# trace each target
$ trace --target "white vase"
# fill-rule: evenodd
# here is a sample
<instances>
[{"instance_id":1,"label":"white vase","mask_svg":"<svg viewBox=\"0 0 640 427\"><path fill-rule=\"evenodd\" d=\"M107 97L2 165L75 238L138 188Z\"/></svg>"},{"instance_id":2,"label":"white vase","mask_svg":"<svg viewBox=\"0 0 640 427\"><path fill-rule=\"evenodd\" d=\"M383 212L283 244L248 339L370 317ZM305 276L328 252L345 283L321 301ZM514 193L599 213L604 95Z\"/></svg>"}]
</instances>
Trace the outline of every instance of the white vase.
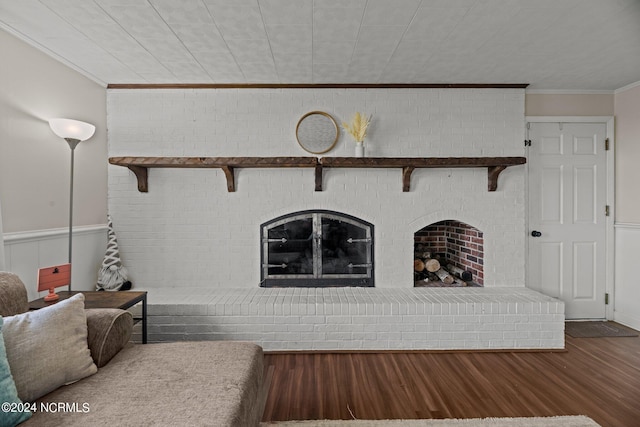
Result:
<instances>
[{"instance_id":1,"label":"white vase","mask_svg":"<svg viewBox=\"0 0 640 427\"><path fill-rule=\"evenodd\" d=\"M364 143L361 141L357 141L355 147L355 156L356 158L360 158L364 157Z\"/></svg>"}]
</instances>

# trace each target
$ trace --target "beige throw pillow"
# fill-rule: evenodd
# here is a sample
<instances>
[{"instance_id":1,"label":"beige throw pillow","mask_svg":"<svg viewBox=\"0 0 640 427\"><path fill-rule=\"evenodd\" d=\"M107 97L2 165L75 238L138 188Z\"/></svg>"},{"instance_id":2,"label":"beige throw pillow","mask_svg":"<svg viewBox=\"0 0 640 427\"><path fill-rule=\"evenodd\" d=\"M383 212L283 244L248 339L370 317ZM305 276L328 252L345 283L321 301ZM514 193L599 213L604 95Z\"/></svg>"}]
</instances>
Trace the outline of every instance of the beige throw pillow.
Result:
<instances>
[{"instance_id":1,"label":"beige throw pillow","mask_svg":"<svg viewBox=\"0 0 640 427\"><path fill-rule=\"evenodd\" d=\"M79 380L98 371L91 357L87 341L87 327L83 294L77 294L72 297L42 309L4 318L3 334L5 341L8 362L15 382L19 397L24 401L31 402L63 385Z\"/></svg>"}]
</instances>

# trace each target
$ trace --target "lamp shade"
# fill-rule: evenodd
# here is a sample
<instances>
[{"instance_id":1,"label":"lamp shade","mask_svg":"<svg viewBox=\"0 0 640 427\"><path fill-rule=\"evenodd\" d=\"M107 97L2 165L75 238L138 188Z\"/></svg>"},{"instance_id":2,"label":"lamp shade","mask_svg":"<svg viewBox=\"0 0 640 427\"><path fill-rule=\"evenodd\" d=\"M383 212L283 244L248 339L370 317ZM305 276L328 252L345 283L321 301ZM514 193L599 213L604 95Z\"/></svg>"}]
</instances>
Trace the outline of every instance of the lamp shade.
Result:
<instances>
[{"instance_id":1,"label":"lamp shade","mask_svg":"<svg viewBox=\"0 0 640 427\"><path fill-rule=\"evenodd\" d=\"M80 141L84 141L92 137L95 132L95 126L85 122L70 119L58 118L49 119L49 124L53 132L58 136L64 139L72 139Z\"/></svg>"}]
</instances>

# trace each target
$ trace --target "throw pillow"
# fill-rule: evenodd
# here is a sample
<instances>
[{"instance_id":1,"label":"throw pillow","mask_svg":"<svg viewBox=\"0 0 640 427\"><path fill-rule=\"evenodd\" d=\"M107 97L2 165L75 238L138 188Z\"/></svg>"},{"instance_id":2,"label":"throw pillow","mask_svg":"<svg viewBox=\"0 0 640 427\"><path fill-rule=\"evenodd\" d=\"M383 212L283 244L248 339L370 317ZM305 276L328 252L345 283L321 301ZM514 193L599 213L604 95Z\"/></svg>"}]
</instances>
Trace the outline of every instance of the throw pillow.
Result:
<instances>
[{"instance_id":1,"label":"throw pillow","mask_svg":"<svg viewBox=\"0 0 640 427\"><path fill-rule=\"evenodd\" d=\"M7 357L19 396L23 401L32 402L63 385L71 383L93 374L98 370L88 350L86 316L84 308L84 294L77 294L72 297L41 309L5 318L3 331L6 347Z\"/></svg>"},{"instance_id":2,"label":"throw pillow","mask_svg":"<svg viewBox=\"0 0 640 427\"><path fill-rule=\"evenodd\" d=\"M7 360L2 330L3 319L0 316L0 404L2 407L0 410L0 427L13 427L22 422L30 418L32 414L22 403L18 396L14 381L10 371L9 365Z\"/></svg>"}]
</instances>

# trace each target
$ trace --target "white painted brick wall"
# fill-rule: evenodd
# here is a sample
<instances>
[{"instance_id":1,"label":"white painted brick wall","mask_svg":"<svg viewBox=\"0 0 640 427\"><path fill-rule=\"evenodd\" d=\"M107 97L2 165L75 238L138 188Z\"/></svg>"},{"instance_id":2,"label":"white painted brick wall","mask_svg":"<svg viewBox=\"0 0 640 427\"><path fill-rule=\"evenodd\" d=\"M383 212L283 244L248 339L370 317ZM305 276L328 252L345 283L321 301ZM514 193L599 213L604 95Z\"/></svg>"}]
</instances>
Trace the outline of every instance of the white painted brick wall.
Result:
<instances>
[{"instance_id":1,"label":"white painted brick wall","mask_svg":"<svg viewBox=\"0 0 640 427\"><path fill-rule=\"evenodd\" d=\"M325 172L323 192L315 192L313 169L246 169L236 171L237 192L228 194L223 172L215 169L150 169L149 174L149 193L138 193L135 178L125 167L109 166L109 208L117 233L122 257L135 286L149 288L171 286L179 287L250 288L258 286L260 274L259 224L278 216L305 209L331 209L359 217L375 225L375 287L392 288L412 287L413 233L429 224L446 219L458 219L484 231L485 247L485 287L525 286L525 231L524 166L510 167L500 175L497 192L487 192L487 169L426 169L414 171L409 194L401 191L401 170L367 169L332 169ZM523 156L524 91L515 89L465 90L312 89L230 90L109 90L107 96L109 156L306 156L295 140L295 125L302 115L315 109L329 112L338 122L349 119L356 110L375 115L366 144L367 156ZM337 147L326 155L351 157L355 148L349 136L342 132Z\"/></svg>"}]
</instances>

